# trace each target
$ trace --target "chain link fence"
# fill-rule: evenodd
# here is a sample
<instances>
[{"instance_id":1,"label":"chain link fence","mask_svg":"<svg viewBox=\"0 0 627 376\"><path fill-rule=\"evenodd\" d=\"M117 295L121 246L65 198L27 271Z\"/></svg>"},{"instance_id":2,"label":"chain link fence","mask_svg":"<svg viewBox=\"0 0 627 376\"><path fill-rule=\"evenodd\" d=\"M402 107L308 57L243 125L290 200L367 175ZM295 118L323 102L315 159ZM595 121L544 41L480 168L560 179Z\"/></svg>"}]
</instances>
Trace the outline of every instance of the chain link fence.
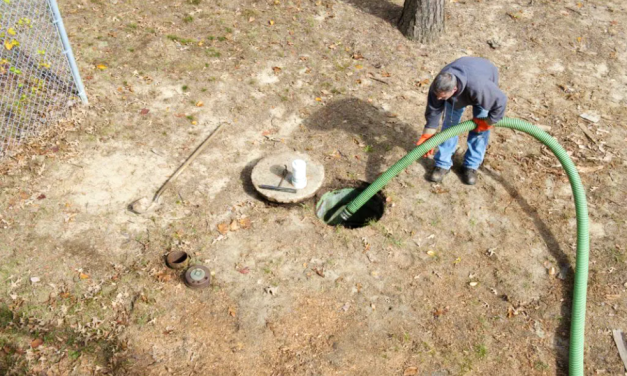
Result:
<instances>
[{"instance_id":1,"label":"chain link fence","mask_svg":"<svg viewBox=\"0 0 627 376\"><path fill-rule=\"evenodd\" d=\"M13 146L20 143L25 137L35 134L43 127L52 124L65 115L69 107L80 100L87 102L83 87L56 2L56 0L0 0L0 144L0 156Z\"/></svg>"}]
</instances>

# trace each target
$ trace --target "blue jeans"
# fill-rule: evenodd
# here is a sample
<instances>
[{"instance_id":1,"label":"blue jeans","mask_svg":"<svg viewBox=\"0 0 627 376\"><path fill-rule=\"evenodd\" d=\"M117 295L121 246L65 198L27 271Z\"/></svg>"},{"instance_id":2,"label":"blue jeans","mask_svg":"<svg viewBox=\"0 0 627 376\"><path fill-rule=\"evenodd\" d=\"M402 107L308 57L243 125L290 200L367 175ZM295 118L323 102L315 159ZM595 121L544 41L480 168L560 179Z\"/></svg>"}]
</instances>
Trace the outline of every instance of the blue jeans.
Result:
<instances>
[{"instance_id":1,"label":"blue jeans","mask_svg":"<svg viewBox=\"0 0 627 376\"><path fill-rule=\"evenodd\" d=\"M489 139L490 131L478 132L470 131L468 135L467 142L468 148L465 154L463 166L472 169L477 170L480 166L484 158ZM458 136L454 136L443 143L439 145L438 151L435 155L435 166L449 170L453 164L452 158L458 142ZM455 110L452 105L446 102L445 107L444 122L443 120L442 131L459 123L464 112L465 108ZM488 116L488 111L478 105L473 105L473 117L483 118Z\"/></svg>"}]
</instances>

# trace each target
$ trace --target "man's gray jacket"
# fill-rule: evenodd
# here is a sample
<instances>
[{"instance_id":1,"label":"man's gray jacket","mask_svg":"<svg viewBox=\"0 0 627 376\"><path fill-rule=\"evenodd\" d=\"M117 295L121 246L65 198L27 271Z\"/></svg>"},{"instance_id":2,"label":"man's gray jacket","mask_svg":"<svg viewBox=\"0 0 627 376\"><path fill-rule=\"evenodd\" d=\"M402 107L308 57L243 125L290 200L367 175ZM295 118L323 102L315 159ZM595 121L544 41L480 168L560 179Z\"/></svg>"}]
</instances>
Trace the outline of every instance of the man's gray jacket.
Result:
<instances>
[{"instance_id":1,"label":"man's gray jacket","mask_svg":"<svg viewBox=\"0 0 627 376\"><path fill-rule=\"evenodd\" d=\"M440 73L449 73L455 76L457 80L457 92L447 101L456 109L460 109L470 105L479 105L488 111L488 123L493 124L501 120L504 116L507 100L507 96L498 88L498 69L492 63L485 59L476 57L462 57L445 66ZM431 85L429 92L425 116L427 123L424 128L437 129L444 109L445 101L437 99Z\"/></svg>"}]
</instances>

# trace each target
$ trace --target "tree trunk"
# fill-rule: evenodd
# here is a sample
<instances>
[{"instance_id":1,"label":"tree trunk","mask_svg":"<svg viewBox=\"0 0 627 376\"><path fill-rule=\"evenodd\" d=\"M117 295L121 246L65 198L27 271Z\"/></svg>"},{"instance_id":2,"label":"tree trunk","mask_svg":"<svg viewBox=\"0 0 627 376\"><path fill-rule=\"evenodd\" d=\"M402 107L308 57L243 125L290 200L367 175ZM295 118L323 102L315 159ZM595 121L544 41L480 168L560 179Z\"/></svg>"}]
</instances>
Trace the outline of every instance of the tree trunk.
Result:
<instances>
[{"instance_id":1,"label":"tree trunk","mask_svg":"<svg viewBox=\"0 0 627 376\"><path fill-rule=\"evenodd\" d=\"M405 0L402 14L398 22L398 27L403 34L410 39L423 43L428 43L434 41L444 30L444 4L445 0Z\"/></svg>"}]
</instances>

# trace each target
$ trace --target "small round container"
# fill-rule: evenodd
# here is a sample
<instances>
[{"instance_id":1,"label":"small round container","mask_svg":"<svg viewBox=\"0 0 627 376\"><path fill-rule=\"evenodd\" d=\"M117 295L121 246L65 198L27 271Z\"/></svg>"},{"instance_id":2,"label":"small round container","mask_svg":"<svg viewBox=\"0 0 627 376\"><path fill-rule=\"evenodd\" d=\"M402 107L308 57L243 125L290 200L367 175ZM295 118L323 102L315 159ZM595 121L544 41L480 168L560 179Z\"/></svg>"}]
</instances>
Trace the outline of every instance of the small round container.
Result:
<instances>
[{"instance_id":1,"label":"small round container","mask_svg":"<svg viewBox=\"0 0 627 376\"><path fill-rule=\"evenodd\" d=\"M210 286L211 280L211 275L209 269L204 266L200 265L195 265L188 268L184 276L184 281L187 286L193 289L197 289L204 288Z\"/></svg>"},{"instance_id":2,"label":"small round container","mask_svg":"<svg viewBox=\"0 0 627 376\"><path fill-rule=\"evenodd\" d=\"M177 251L173 251L169 252L166 256L166 265L173 269L181 269L187 266L189 261L189 257L187 253L183 251Z\"/></svg>"},{"instance_id":3,"label":"small round container","mask_svg":"<svg viewBox=\"0 0 627 376\"><path fill-rule=\"evenodd\" d=\"M292 177L291 182L295 189L302 189L307 186L306 165L305 161L301 159L297 159L292 161Z\"/></svg>"}]
</instances>

